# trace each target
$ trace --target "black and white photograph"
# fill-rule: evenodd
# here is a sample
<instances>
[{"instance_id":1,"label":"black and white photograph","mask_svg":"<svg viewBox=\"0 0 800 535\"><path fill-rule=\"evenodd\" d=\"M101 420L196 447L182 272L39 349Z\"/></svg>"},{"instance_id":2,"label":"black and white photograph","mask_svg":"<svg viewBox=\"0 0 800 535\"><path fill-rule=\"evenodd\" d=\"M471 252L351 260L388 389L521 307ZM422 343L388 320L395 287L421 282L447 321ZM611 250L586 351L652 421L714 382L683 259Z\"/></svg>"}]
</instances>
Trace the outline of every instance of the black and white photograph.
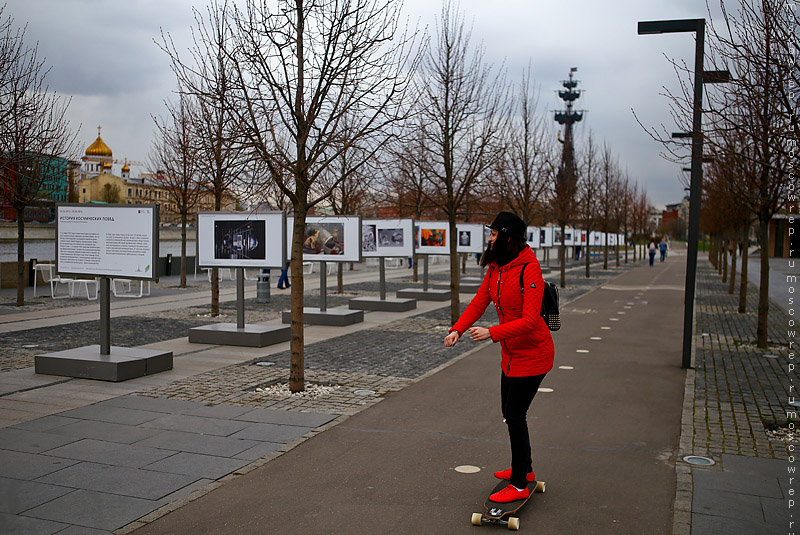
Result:
<instances>
[{"instance_id":1,"label":"black and white photograph","mask_svg":"<svg viewBox=\"0 0 800 535\"><path fill-rule=\"evenodd\" d=\"M372 224L362 224L362 252L377 252L376 225Z\"/></svg>"},{"instance_id":2,"label":"black and white photograph","mask_svg":"<svg viewBox=\"0 0 800 535\"><path fill-rule=\"evenodd\" d=\"M389 229L378 229L378 242L381 247L403 247L404 243L404 232L402 228L393 228Z\"/></svg>"},{"instance_id":3,"label":"black and white photograph","mask_svg":"<svg viewBox=\"0 0 800 535\"><path fill-rule=\"evenodd\" d=\"M458 242L460 246L464 246L469 247L471 244L471 233L468 231L462 231L464 230L458 232Z\"/></svg>"},{"instance_id":4,"label":"black and white photograph","mask_svg":"<svg viewBox=\"0 0 800 535\"><path fill-rule=\"evenodd\" d=\"M214 220L214 259L237 259L260 260L266 259L266 241L265 222L261 220L246 221L238 220Z\"/></svg>"}]
</instances>

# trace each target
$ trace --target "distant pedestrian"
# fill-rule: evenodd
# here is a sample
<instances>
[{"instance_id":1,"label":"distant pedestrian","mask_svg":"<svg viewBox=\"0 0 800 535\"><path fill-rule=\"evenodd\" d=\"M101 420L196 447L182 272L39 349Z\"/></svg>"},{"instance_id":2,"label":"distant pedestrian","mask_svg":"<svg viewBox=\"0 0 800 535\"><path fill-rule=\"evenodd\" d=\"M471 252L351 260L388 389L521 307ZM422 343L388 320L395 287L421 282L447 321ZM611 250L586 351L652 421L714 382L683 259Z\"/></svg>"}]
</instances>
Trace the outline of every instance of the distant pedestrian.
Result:
<instances>
[{"instance_id":1,"label":"distant pedestrian","mask_svg":"<svg viewBox=\"0 0 800 535\"><path fill-rule=\"evenodd\" d=\"M665 258L666 258L667 248L667 243L664 237L662 237L662 239L660 243L659 244L660 258L660 262L664 262Z\"/></svg>"},{"instance_id":2,"label":"distant pedestrian","mask_svg":"<svg viewBox=\"0 0 800 535\"><path fill-rule=\"evenodd\" d=\"M489 498L495 502L506 503L530 496L527 483L535 480L532 464L530 438L527 423L527 411L545 376L553 367L554 347L548 326L540 314L544 288L540 265L533 251L526 243L526 223L515 214L501 211L491 225L488 245L481 259L481 266L489 268L477 293L444 340L446 348L455 345L466 331L474 341L490 340L501 343L501 411L507 425L511 447L511 469L494 472L495 478L509 480L509 485ZM500 324L487 328L472 326L482 315L490 302L494 303L500 318Z\"/></svg>"},{"instance_id":3,"label":"distant pedestrian","mask_svg":"<svg viewBox=\"0 0 800 535\"><path fill-rule=\"evenodd\" d=\"M290 266L290 261L286 261L284 268L281 269L281 273L277 284L277 288L282 289L289 288L291 285L289 281L288 274L288 270Z\"/></svg>"},{"instance_id":4,"label":"distant pedestrian","mask_svg":"<svg viewBox=\"0 0 800 535\"><path fill-rule=\"evenodd\" d=\"M650 242L648 246L649 258L649 262L650 266L653 266L657 248L654 238L651 238Z\"/></svg>"}]
</instances>

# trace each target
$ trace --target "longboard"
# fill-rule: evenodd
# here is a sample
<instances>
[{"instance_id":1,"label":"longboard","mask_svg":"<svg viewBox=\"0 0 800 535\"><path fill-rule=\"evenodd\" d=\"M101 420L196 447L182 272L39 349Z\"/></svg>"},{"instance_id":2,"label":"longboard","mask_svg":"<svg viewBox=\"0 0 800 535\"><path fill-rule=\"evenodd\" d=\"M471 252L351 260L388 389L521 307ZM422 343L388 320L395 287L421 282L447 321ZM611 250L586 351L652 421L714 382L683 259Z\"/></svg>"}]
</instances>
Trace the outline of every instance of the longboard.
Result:
<instances>
[{"instance_id":1,"label":"longboard","mask_svg":"<svg viewBox=\"0 0 800 535\"><path fill-rule=\"evenodd\" d=\"M480 526L485 523L506 525L508 529L515 530L519 530L519 518L514 516L530 499L537 492L544 493L546 488L545 482L541 481L528 482L529 494L528 498L506 503L500 503L494 502L487 498L484 504L485 513L473 513L472 518L472 524L476 526ZM506 487L509 483L505 480L498 483L496 487L491 491L490 496Z\"/></svg>"}]
</instances>

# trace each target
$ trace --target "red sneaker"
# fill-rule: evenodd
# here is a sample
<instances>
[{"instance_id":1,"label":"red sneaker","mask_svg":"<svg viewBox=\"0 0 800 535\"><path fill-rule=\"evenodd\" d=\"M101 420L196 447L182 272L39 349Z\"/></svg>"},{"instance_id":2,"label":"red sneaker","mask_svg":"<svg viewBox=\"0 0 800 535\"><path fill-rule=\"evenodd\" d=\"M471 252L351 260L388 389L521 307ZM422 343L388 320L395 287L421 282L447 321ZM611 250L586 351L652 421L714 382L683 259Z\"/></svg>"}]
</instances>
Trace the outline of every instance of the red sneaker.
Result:
<instances>
[{"instance_id":1,"label":"red sneaker","mask_svg":"<svg viewBox=\"0 0 800 535\"><path fill-rule=\"evenodd\" d=\"M512 470L508 469L506 470L498 471L494 473L495 477L502 480L510 480ZM528 482L532 482L535 481L535 472L530 472L526 477Z\"/></svg>"},{"instance_id":2,"label":"red sneaker","mask_svg":"<svg viewBox=\"0 0 800 535\"><path fill-rule=\"evenodd\" d=\"M507 503L528 498L530 494L529 490L527 487L521 491L516 489L514 486L509 484L502 490L490 496L488 500L498 503Z\"/></svg>"}]
</instances>

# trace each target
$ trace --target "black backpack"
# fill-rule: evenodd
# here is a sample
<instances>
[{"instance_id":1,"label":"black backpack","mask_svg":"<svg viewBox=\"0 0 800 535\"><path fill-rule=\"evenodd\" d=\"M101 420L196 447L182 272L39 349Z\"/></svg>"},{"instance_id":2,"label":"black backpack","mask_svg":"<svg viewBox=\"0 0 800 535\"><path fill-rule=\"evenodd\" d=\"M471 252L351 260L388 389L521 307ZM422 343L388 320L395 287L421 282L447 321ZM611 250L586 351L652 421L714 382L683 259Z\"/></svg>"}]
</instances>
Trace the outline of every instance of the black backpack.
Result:
<instances>
[{"instance_id":1,"label":"black backpack","mask_svg":"<svg viewBox=\"0 0 800 535\"><path fill-rule=\"evenodd\" d=\"M541 309L541 315L544 319L548 327L552 331L558 331L561 327L561 322L559 308L559 295L558 286L552 282L544 281L544 290ZM520 275L520 285L521 291L524 291L524 280L523 282L524 270L528 263L524 263Z\"/></svg>"}]
</instances>

